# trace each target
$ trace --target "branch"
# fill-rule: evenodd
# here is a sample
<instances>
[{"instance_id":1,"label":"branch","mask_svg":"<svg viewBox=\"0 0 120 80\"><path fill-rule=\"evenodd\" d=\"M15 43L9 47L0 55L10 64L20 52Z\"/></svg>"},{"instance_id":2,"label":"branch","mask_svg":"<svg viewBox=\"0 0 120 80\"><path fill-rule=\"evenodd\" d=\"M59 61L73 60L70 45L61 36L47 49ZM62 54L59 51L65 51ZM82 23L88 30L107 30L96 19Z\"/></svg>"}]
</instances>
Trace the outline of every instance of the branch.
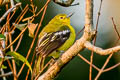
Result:
<instances>
[{"instance_id":1,"label":"branch","mask_svg":"<svg viewBox=\"0 0 120 80\"><path fill-rule=\"evenodd\" d=\"M81 43L82 41L82 39L79 40L68 50L53 64L43 75L38 78L38 80L50 80L54 78L60 70L61 68L62 66L63 68L63 65L70 61L73 57L77 55L78 52L84 48L83 43ZM78 46L79 46L79 47L78 48Z\"/></svg>"},{"instance_id":2,"label":"branch","mask_svg":"<svg viewBox=\"0 0 120 80\"><path fill-rule=\"evenodd\" d=\"M27 27L25 27L22 31L13 41L13 42L10 43L3 51L4 51L13 45L16 41L17 39L18 41L19 37L21 37L22 34L26 31ZM10 33L9 32L9 34L10 34Z\"/></svg>"},{"instance_id":3,"label":"branch","mask_svg":"<svg viewBox=\"0 0 120 80\"><path fill-rule=\"evenodd\" d=\"M110 54L106 61L105 62L103 66L100 70L95 78L95 80L99 80L98 79L103 72L104 69L108 63L111 58L113 54Z\"/></svg>"},{"instance_id":4,"label":"branch","mask_svg":"<svg viewBox=\"0 0 120 80\"><path fill-rule=\"evenodd\" d=\"M78 52L83 50L84 48L84 42L85 44L86 40L90 39L88 38L94 36L93 34L90 36L84 35L78 40L74 43L74 45L69 48L56 62L42 75L37 79L40 80L50 80L54 78L60 70L61 68L62 70L62 67L70 61L71 61L72 58L78 54Z\"/></svg>"},{"instance_id":5,"label":"branch","mask_svg":"<svg viewBox=\"0 0 120 80\"><path fill-rule=\"evenodd\" d=\"M33 47L35 41L37 36L42 23L47 9L47 5L44 10L40 21L37 29L34 37L31 44L27 54L26 58L27 60L29 56ZM19 76L21 73L25 65L25 63L24 63L19 71L17 76ZM47 1L50 2L50 0Z\"/></svg>"},{"instance_id":6,"label":"branch","mask_svg":"<svg viewBox=\"0 0 120 80\"><path fill-rule=\"evenodd\" d=\"M0 59L1 57L0 64L0 69L1 69L4 59L4 55L1 49L0 51Z\"/></svg>"},{"instance_id":7,"label":"branch","mask_svg":"<svg viewBox=\"0 0 120 80\"><path fill-rule=\"evenodd\" d=\"M99 54L100 55L108 55L112 53L118 52L120 50L120 46L112 47L114 48L105 49L105 50L101 48L97 47L90 43L91 42L86 41L84 45L86 48Z\"/></svg>"},{"instance_id":8,"label":"branch","mask_svg":"<svg viewBox=\"0 0 120 80\"><path fill-rule=\"evenodd\" d=\"M13 72L10 72L0 75L0 77L4 77L9 76L13 74Z\"/></svg>"},{"instance_id":9,"label":"branch","mask_svg":"<svg viewBox=\"0 0 120 80\"><path fill-rule=\"evenodd\" d=\"M14 1L13 0L9 0L11 1L11 6L14 7Z\"/></svg>"},{"instance_id":10,"label":"branch","mask_svg":"<svg viewBox=\"0 0 120 80\"><path fill-rule=\"evenodd\" d=\"M113 66L103 70L103 72L106 72L111 70L119 66L120 64L120 62L118 63Z\"/></svg>"},{"instance_id":11,"label":"branch","mask_svg":"<svg viewBox=\"0 0 120 80\"><path fill-rule=\"evenodd\" d=\"M92 22L92 12L93 14L91 7L91 2L93 1L89 0L86 0L86 9L85 24L85 28L83 36L78 40L74 43L74 45L69 48L55 63L42 75L37 79L40 80L49 80L53 79L62 68L62 67L70 61L71 61L72 58L77 55L79 51L82 51L85 47L84 48L84 44L86 41L90 41L94 36L96 34L95 31L94 32L91 28L93 23Z\"/></svg>"},{"instance_id":12,"label":"branch","mask_svg":"<svg viewBox=\"0 0 120 80\"><path fill-rule=\"evenodd\" d=\"M88 48L88 49L97 53L101 55L108 55L108 54L116 52L120 50L120 46L116 46L116 47L104 50L101 48L97 47L90 43L93 38L95 37L96 31L95 31L92 29L93 25L92 21L93 19L93 15L92 17L93 13L93 9L90 8L93 8L92 2L94 1L92 0L86 0L86 8L85 23L85 27L83 36L78 40L75 42L73 46L72 46L64 53L63 54L54 64L50 67L49 68L45 73L40 76L39 76L38 80L52 80L54 77L55 79L55 77L65 64L66 64L70 61L71 61L72 58L78 54L78 52L81 52L84 48ZM94 67L95 69L95 66Z\"/></svg>"},{"instance_id":13,"label":"branch","mask_svg":"<svg viewBox=\"0 0 120 80\"><path fill-rule=\"evenodd\" d=\"M16 9L16 7L17 7L21 5L21 3L17 3L16 5L11 8L6 11L8 12L4 12L6 13L0 18L0 22L1 24L2 20L6 19L5 18L8 14L9 13Z\"/></svg>"},{"instance_id":14,"label":"branch","mask_svg":"<svg viewBox=\"0 0 120 80\"><path fill-rule=\"evenodd\" d=\"M89 80L92 80L92 69L93 57L94 52L92 50L91 52L90 61L91 65L90 63L89 76ZM98 29L98 27L100 15L102 4L103 0L101 0L101 1L98 13L96 26L96 32ZM93 45L97 44L96 43L97 35L96 33L96 36L93 41ZM93 0L93 2L94 2L94 1Z\"/></svg>"},{"instance_id":15,"label":"branch","mask_svg":"<svg viewBox=\"0 0 120 80\"><path fill-rule=\"evenodd\" d=\"M4 71L1 67L1 74L4 75ZM7 80L5 76L3 76L3 80Z\"/></svg>"},{"instance_id":16,"label":"branch","mask_svg":"<svg viewBox=\"0 0 120 80\"><path fill-rule=\"evenodd\" d=\"M10 3L10 0L0 0L0 6L3 5L8 4L6 3Z\"/></svg>"},{"instance_id":17,"label":"branch","mask_svg":"<svg viewBox=\"0 0 120 80\"><path fill-rule=\"evenodd\" d=\"M100 71L100 69L96 66L95 65L90 63L87 59L82 56L83 55L78 54L79 57L83 60L94 68L98 71Z\"/></svg>"}]
</instances>

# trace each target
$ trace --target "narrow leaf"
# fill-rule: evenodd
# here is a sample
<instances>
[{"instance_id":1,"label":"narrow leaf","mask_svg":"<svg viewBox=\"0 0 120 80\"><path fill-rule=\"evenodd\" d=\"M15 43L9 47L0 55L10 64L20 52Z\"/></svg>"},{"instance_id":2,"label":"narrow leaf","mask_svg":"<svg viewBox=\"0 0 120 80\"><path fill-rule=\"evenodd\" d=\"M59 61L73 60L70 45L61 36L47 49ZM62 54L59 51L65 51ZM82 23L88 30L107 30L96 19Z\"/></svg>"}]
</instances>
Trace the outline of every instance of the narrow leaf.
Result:
<instances>
[{"instance_id":1,"label":"narrow leaf","mask_svg":"<svg viewBox=\"0 0 120 80\"><path fill-rule=\"evenodd\" d=\"M17 29L19 29L21 31L24 29L27 24L28 23L21 24L17 24L13 23L13 25L15 25Z\"/></svg>"},{"instance_id":2,"label":"narrow leaf","mask_svg":"<svg viewBox=\"0 0 120 80\"><path fill-rule=\"evenodd\" d=\"M0 34L0 40L6 40L6 37L2 34Z\"/></svg>"},{"instance_id":3,"label":"narrow leaf","mask_svg":"<svg viewBox=\"0 0 120 80\"><path fill-rule=\"evenodd\" d=\"M12 51L14 52L9 51L11 52L7 52L6 54L12 56L16 59L21 61L27 65L31 71L32 74L32 69L30 64L29 63L26 59L25 57L24 57L19 53Z\"/></svg>"},{"instance_id":4,"label":"narrow leaf","mask_svg":"<svg viewBox=\"0 0 120 80\"><path fill-rule=\"evenodd\" d=\"M2 68L1 66L2 69L7 69L7 66L6 66L2 64Z\"/></svg>"}]
</instances>

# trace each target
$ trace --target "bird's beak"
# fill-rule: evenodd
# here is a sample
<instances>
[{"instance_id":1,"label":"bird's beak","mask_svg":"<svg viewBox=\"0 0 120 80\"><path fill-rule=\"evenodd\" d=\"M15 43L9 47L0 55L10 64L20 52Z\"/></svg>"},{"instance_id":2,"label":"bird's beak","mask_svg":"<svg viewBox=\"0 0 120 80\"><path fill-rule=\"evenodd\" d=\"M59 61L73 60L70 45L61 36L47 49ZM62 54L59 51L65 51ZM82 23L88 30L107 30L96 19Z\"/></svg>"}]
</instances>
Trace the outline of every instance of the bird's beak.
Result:
<instances>
[{"instance_id":1,"label":"bird's beak","mask_svg":"<svg viewBox=\"0 0 120 80\"><path fill-rule=\"evenodd\" d=\"M73 12L69 14L68 13L67 18L71 17L74 13L75 12Z\"/></svg>"}]
</instances>

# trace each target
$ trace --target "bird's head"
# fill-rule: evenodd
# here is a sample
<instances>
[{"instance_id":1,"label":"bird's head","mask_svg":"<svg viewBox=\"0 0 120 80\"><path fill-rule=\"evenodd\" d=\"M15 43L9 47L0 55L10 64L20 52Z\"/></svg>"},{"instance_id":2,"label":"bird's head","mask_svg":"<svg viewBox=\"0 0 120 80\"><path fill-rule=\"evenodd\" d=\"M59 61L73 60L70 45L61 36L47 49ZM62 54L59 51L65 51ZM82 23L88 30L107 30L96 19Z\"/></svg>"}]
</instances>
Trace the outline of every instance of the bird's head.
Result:
<instances>
[{"instance_id":1,"label":"bird's head","mask_svg":"<svg viewBox=\"0 0 120 80\"><path fill-rule=\"evenodd\" d=\"M59 24L70 24L70 18L73 14L73 13L69 15L63 14L59 14L54 17L51 21L52 23Z\"/></svg>"}]
</instances>

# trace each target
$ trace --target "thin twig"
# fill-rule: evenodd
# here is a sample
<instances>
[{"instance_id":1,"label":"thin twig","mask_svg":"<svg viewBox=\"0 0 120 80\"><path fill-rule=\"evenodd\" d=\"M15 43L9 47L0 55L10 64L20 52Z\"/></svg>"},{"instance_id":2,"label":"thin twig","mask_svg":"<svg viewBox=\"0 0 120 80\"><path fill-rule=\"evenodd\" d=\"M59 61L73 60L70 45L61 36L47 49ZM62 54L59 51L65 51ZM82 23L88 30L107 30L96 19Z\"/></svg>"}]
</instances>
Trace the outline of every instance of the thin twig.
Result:
<instances>
[{"instance_id":1,"label":"thin twig","mask_svg":"<svg viewBox=\"0 0 120 80\"><path fill-rule=\"evenodd\" d=\"M23 33L20 38L14 51L17 51L20 45L21 41L23 37Z\"/></svg>"},{"instance_id":2,"label":"thin twig","mask_svg":"<svg viewBox=\"0 0 120 80\"><path fill-rule=\"evenodd\" d=\"M92 50L90 58L90 62L89 75L89 80L92 80L92 70L93 58L93 54L94 52ZM93 45L95 45L96 39L96 37L93 42Z\"/></svg>"},{"instance_id":3,"label":"thin twig","mask_svg":"<svg viewBox=\"0 0 120 80\"><path fill-rule=\"evenodd\" d=\"M115 23L113 17L111 18L112 20L113 26L115 30L115 32L116 32L119 39L120 39L120 36L119 31L118 31Z\"/></svg>"},{"instance_id":4,"label":"thin twig","mask_svg":"<svg viewBox=\"0 0 120 80\"><path fill-rule=\"evenodd\" d=\"M101 13L100 14L102 5L103 0L101 0L101 1L98 13L96 26L96 32L98 29L98 27L100 15Z\"/></svg>"},{"instance_id":5,"label":"thin twig","mask_svg":"<svg viewBox=\"0 0 120 80\"><path fill-rule=\"evenodd\" d=\"M26 18L22 20L23 22L31 19L38 16L44 9L48 4L50 1L47 1L45 5L42 7L38 13L35 13L37 14L30 17Z\"/></svg>"},{"instance_id":6,"label":"thin twig","mask_svg":"<svg viewBox=\"0 0 120 80\"><path fill-rule=\"evenodd\" d=\"M48 6L48 5L51 0L47 0L46 4L42 7L42 9L35 15L38 16L43 10L44 9Z\"/></svg>"},{"instance_id":7,"label":"thin twig","mask_svg":"<svg viewBox=\"0 0 120 80\"><path fill-rule=\"evenodd\" d=\"M115 23L113 17L111 18L112 20L113 27L118 37L118 38L115 44L117 45L118 41L119 43L120 37L119 31L118 31Z\"/></svg>"},{"instance_id":8,"label":"thin twig","mask_svg":"<svg viewBox=\"0 0 120 80\"><path fill-rule=\"evenodd\" d=\"M30 65L32 66L35 55L35 50L32 57L32 59ZM29 76L30 69L28 69L27 74L25 80L28 80L28 76Z\"/></svg>"},{"instance_id":9,"label":"thin twig","mask_svg":"<svg viewBox=\"0 0 120 80\"><path fill-rule=\"evenodd\" d=\"M93 51L91 52L90 61L91 65L90 66L89 79L90 80L92 80L92 69L93 57L94 52ZM101 0L101 1L98 13L96 26L96 32L98 30L98 26L100 14L101 9L102 5L102 1L104 0ZM97 44L96 43L97 36L96 35L93 41L93 45Z\"/></svg>"},{"instance_id":10,"label":"thin twig","mask_svg":"<svg viewBox=\"0 0 120 80\"><path fill-rule=\"evenodd\" d=\"M31 59L31 64L30 65L32 66L35 55L35 53L33 53L32 60ZM28 69L27 74L25 80L28 80L28 76L29 76L30 69ZM34 4L32 2L31 0L31 4ZM33 8L33 7L32 6L32 8ZM34 9L33 10L34 12Z\"/></svg>"},{"instance_id":11,"label":"thin twig","mask_svg":"<svg viewBox=\"0 0 120 80\"><path fill-rule=\"evenodd\" d=\"M9 18L9 16L7 17L7 21L3 28L5 29L0 32L3 33L4 35L5 31L8 28L5 26L6 24L9 24L10 19L13 17L13 15L15 14L15 12L11 15L11 17ZM14 73L13 70L12 66L9 60L7 60L7 62L12 72L12 73ZM6 43L7 43L7 39L6 39ZM13 74L16 77L15 74ZM7 38L7 36L6 37ZM6 7L7 8L7 7ZM5 28L6 28L6 29ZM7 45L7 44L6 44Z\"/></svg>"},{"instance_id":12,"label":"thin twig","mask_svg":"<svg viewBox=\"0 0 120 80\"><path fill-rule=\"evenodd\" d=\"M95 80L98 80L99 77L102 73L104 69L110 60L113 54L114 53L110 54L106 61L105 62L103 66L100 70L96 77L95 76Z\"/></svg>"},{"instance_id":13,"label":"thin twig","mask_svg":"<svg viewBox=\"0 0 120 80\"><path fill-rule=\"evenodd\" d=\"M86 63L91 64L87 59L82 56L83 55L78 54L79 57L86 62ZM92 67L96 69L98 71L100 71L100 69L96 66L93 64L92 63Z\"/></svg>"},{"instance_id":14,"label":"thin twig","mask_svg":"<svg viewBox=\"0 0 120 80\"><path fill-rule=\"evenodd\" d=\"M12 0L10 0L11 4L12 7L16 6L14 5L14 1Z\"/></svg>"},{"instance_id":15,"label":"thin twig","mask_svg":"<svg viewBox=\"0 0 120 80\"><path fill-rule=\"evenodd\" d=\"M78 37L78 35L84 30L85 26L76 34L77 39Z\"/></svg>"},{"instance_id":16,"label":"thin twig","mask_svg":"<svg viewBox=\"0 0 120 80\"><path fill-rule=\"evenodd\" d=\"M120 39L120 36L115 23L113 17L111 18L112 20L113 25L115 32L116 32L119 39ZM117 63L117 64L111 67L104 70L102 71L105 72L106 72L115 68L120 65L120 63ZM118 40L117 41L118 43Z\"/></svg>"},{"instance_id":17,"label":"thin twig","mask_svg":"<svg viewBox=\"0 0 120 80\"><path fill-rule=\"evenodd\" d=\"M13 72L14 80L17 80L16 73L16 65L14 60L12 60L13 70ZM8 13L7 17L7 21L8 21L6 25L6 31L9 32L10 30L10 24L8 20L10 19L10 13ZM9 41L11 44L12 41L11 34L9 34ZM13 46L10 47L11 51L13 51ZM8 5L6 5L6 9L8 10Z\"/></svg>"},{"instance_id":18,"label":"thin twig","mask_svg":"<svg viewBox=\"0 0 120 80\"><path fill-rule=\"evenodd\" d=\"M7 62L9 66L11 71L12 71L13 75L14 75L13 69L11 64L9 60L7 60ZM17 76L16 75L16 77L17 77Z\"/></svg>"},{"instance_id":19,"label":"thin twig","mask_svg":"<svg viewBox=\"0 0 120 80\"><path fill-rule=\"evenodd\" d=\"M99 48L94 46L90 44L85 44L90 47L86 47L91 50L95 50L93 51L102 55L106 55L110 53L112 53L107 59L105 63L99 72L95 79L96 80L97 80L102 73L104 68L105 68L108 63L114 52L117 52L117 48L119 51L120 46L116 46L116 47L104 50L101 49L103 48ZM119 35L119 33L116 34ZM115 31L117 30L116 28ZM91 49L90 48L91 45ZM114 26L115 28L115 25ZM118 37L119 37L119 36L118 35ZM89 43L89 42L88 41L88 43Z\"/></svg>"},{"instance_id":20,"label":"thin twig","mask_svg":"<svg viewBox=\"0 0 120 80\"><path fill-rule=\"evenodd\" d=\"M1 24L2 20L6 19L5 18L8 14L8 13L12 12L15 8L21 5L21 3L17 3L16 5L11 8L6 11L8 12L4 12L6 13L0 18L0 22Z\"/></svg>"},{"instance_id":21,"label":"thin twig","mask_svg":"<svg viewBox=\"0 0 120 80\"><path fill-rule=\"evenodd\" d=\"M26 26L22 31L15 39L16 40L12 40L14 41L10 43L11 44L7 46L3 51L4 51L14 44L16 41L17 40L18 40L20 36L24 33L27 28Z\"/></svg>"},{"instance_id":22,"label":"thin twig","mask_svg":"<svg viewBox=\"0 0 120 80\"><path fill-rule=\"evenodd\" d=\"M43 20L46 12L47 6L46 6L43 12L43 15L42 16L39 24L37 30L35 34L35 37L34 37L30 47L27 54L26 58L27 60L29 56L33 47L35 41L38 34L40 28ZM21 73L25 65L25 63L24 63L19 71L17 76L19 76ZM46 1L49 2L50 2L50 0Z\"/></svg>"},{"instance_id":23,"label":"thin twig","mask_svg":"<svg viewBox=\"0 0 120 80\"><path fill-rule=\"evenodd\" d=\"M119 66L120 64L120 62L118 63L113 66L103 70L103 72L106 72L111 70Z\"/></svg>"},{"instance_id":24,"label":"thin twig","mask_svg":"<svg viewBox=\"0 0 120 80\"><path fill-rule=\"evenodd\" d=\"M84 45L86 48L92 51L92 50L98 54L101 55L108 55L112 53L114 53L120 51L120 46L116 46L111 48L105 49L103 49L99 47L95 46L88 41L86 41Z\"/></svg>"},{"instance_id":25,"label":"thin twig","mask_svg":"<svg viewBox=\"0 0 120 80\"><path fill-rule=\"evenodd\" d=\"M0 65L0 69L1 69L4 59L4 55L2 51L0 49L0 58L1 56Z\"/></svg>"},{"instance_id":26,"label":"thin twig","mask_svg":"<svg viewBox=\"0 0 120 80\"><path fill-rule=\"evenodd\" d=\"M4 75L4 71L1 67L1 74ZM3 80L7 80L5 76L3 76Z\"/></svg>"},{"instance_id":27,"label":"thin twig","mask_svg":"<svg viewBox=\"0 0 120 80\"><path fill-rule=\"evenodd\" d=\"M41 73L52 63L53 63L54 59L53 58L41 69L43 70L40 70L38 75L36 76L34 80L37 80Z\"/></svg>"},{"instance_id":28,"label":"thin twig","mask_svg":"<svg viewBox=\"0 0 120 80\"><path fill-rule=\"evenodd\" d=\"M9 76L13 74L13 72L10 72L0 75L0 77L5 77Z\"/></svg>"},{"instance_id":29,"label":"thin twig","mask_svg":"<svg viewBox=\"0 0 120 80\"><path fill-rule=\"evenodd\" d=\"M14 15L16 11L14 11L10 17L9 20L7 20L5 25L4 25L0 31L0 33L2 33L2 29L6 27L6 23L7 25L8 23L12 18Z\"/></svg>"},{"instance_id":30,"label":"thin twig","mask_svg":"<svg viewBox=\"0 0 120 80\"><path fill-rule=\"evenodd\" d=\"M16 74L17 75L16 67L15 60L12 60L13 68L14 80L17 80ZM9 39L10 45L12 42L12 37L10 33L9 34ZM13 45L11 45L10 48L11 51L13 51Z\"/></svg>"},{"instance_id":31,"label":"thin twig","mask_svg":"<svg viewBox=\"0 0 120 80\"><path fill-rule=\"evenodd\" d=\"M16 24L19 24L20 21L23 19L24 16L27 12L29 8L27 4L26 7L22 11L21 14L17 18L15 21ZM12 29L10 33L13 32L15 30L16 26L12 25L11 29ZM13 26L14 26L14 27ZM13 29L12 28L13 28Z\"/></svg>"},{"instance_id":32,"label":"thin twig","mask_svg":"<svg viewBox=\"0 0 120 80\"><path fill-rule=\"evenodd\" d=\"M14 73L13 68L9 60L7 60L7 62L11 71L12 71L13 75L16 76ZM6 35L6 43L8 42L8 35ZM5 27L6 29L7 32L7 26ZM9 24L9 22L6 23ZM4 31L4 33L5 33L5 32ZM6 45L7 45L8 44L6 44Z\"/></svg>"}]
</instances>

